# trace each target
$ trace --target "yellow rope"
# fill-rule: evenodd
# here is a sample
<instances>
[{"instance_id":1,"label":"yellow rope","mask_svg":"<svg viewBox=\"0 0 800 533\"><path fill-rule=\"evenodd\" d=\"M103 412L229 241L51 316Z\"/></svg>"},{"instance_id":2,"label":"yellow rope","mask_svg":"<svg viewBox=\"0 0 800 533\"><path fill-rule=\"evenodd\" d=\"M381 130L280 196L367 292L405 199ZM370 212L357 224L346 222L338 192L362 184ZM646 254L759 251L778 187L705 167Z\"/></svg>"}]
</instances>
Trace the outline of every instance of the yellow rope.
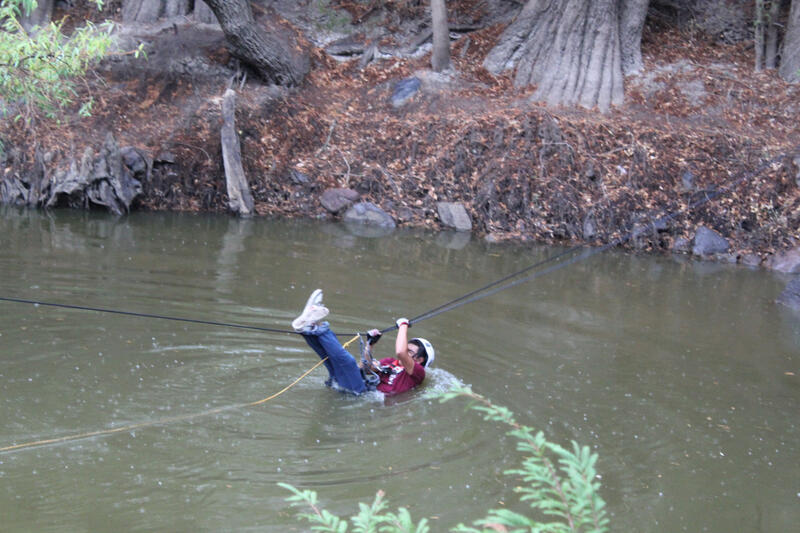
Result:
<instances>
[{"instance_id":1,"label":"yellow rope","mask_svg":"<svg viewBox=\"0 0 800 533\"><path fill-rule=\"evenodd\" d=\"M263 399L249 403L217 408L199 413L172 417L161 419L155 421L139 423L106 430L101 430L79 434L12 445L0 448L0 453L37 446L59 443L87 438L96 436L113 434L150 426L166 424L218 413L229 410L255 406L265 403L281 395L293 387L328 359L327 357L318 362L291 383L276 393ZM357 335L342 345L345 348L360 337Z\"/></svg>"}]
</instances>

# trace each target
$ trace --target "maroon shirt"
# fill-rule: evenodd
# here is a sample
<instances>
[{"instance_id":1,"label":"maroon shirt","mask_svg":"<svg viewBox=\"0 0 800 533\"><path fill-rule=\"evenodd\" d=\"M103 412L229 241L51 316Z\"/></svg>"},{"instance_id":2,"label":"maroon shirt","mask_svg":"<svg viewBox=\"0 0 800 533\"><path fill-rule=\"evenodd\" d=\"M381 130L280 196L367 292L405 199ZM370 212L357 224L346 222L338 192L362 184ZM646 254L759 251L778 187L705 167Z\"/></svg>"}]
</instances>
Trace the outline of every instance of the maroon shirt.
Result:
<instances>
[{"instance_id":1,"label":"maroon shirt","mask_svg":"<svg viewBox=\"0 0 800 533\"><path fill-rule=\"evenodd\" d=\"M414 367L411 374L407 373L400 362L396 359L392 358L385 358L380 360L380 365L392 367L393 372L389 374L380 374L380 382L376 389L386 395L395 395L409 390L422 383L425 377L425 369L418 363L414 361Z\"/></svg>"}]
</instances>

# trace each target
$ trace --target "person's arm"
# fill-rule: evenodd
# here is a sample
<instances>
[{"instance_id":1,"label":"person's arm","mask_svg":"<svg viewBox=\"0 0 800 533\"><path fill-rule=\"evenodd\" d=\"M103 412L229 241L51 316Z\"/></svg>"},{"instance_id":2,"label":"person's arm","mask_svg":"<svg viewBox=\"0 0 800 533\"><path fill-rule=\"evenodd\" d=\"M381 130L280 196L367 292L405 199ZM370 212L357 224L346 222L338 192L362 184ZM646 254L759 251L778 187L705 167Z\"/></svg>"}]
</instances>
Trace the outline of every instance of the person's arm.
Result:
<instances>
[{"instance_id":1,"label":"person's arm","mask_svg":"<svg viewBox=\"0 0 800 533\"><path fill-rule=\"evenodd\" d=\"M413 373L414 365L414 361L408 351L408 337L409 321L405 318L397 319L397 324L398 328L395 346L395 355L402 365L404 369L409 375Z\"/></svg>"},{"instance_id":2,"label":"person's arm","mask_svg":"<svg viewBox=\"0 0 800 533\"><path fill-rule=\"evenodd\" d=\"M376 343L380 338L382 334L378 329L373 329L367 332L367 341L364 345L363 354L363 358L366 362L368 367L373 370L376 371L380 370L380 366L374 358L372 354L372 345Z\"/></svg>"}]
</instances>

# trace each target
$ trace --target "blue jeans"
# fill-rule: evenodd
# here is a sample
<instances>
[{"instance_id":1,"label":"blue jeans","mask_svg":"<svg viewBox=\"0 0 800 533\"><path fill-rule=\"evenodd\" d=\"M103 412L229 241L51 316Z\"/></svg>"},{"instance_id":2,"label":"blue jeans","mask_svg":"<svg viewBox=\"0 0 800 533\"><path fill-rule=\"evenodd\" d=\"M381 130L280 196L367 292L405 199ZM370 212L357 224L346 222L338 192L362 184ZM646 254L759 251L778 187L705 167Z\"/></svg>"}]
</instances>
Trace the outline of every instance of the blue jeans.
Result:
<instances>
[{"instance_id":1,"label":"blue jeans","mask_svg":"<svg viewBox=\"0 0 800 533\"><path fill-rule=\"evenodd\" d=\"M361 371L352 355L344 349L334 333L330 330L328 322L323 323L303 333L303 337L311 348L323 359L328 358L324 362L331 378L337 382L340 387L357 395L366 391L366 386Z\"/></svg>"}]
</instances>

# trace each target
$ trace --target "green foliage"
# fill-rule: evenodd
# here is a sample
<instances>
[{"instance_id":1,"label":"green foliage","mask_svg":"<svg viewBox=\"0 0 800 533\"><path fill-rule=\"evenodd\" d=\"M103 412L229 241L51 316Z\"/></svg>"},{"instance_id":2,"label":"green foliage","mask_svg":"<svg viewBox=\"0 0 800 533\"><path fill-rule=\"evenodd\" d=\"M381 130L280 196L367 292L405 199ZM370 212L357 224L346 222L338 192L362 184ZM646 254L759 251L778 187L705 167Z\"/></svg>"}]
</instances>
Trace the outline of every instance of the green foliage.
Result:
<instances>
[{"instance_id":1,"label":"green foliage","mask_svg":"<svg viewBox=\"0 0 800 533\"><path fill-rule=\"evenodd\" d=\"M517 449L526 455L519 469L505 471L506 475L520 477L526 485L516 488L521 500L529 503L536 516L528 516L506 509L490 510L485 518L477 521L472 528L461 523L453 531L465 533L487 533L497 531L551 533L604 533L608 531L609 521L604 502L599 494L600 484L596 480L595 466L598 456L586 446L581 447L574 440L569 449L548 441L542 432L518 423L509 409L496 405L465 387L457 388L440 396L441 402L465 397L473 401L472 408L482 413L485 420L504 424L510 427L508 434L518 440ZM359 513L348 520L342 519L320 508L316 492L309 490L300 490L288 484L278 484L294 494L286 499L293 505L303 505L311 508L312 513L299 513L299 517L309 522L313 531L345 533L351 523L356 533L374 532L379 533L411 532L422 533L429 531L427 521L423 519L415 525L408 511L402 507L397 513L387 512L383 491L378 492L372 505L359 504Z\"/></svg>"},{"instance_id":2,"label":"green foliage","mask_svg":"<svg viewBox=\"0 0 800 533\"><path fill-rule=\"evenodd\" d=\"M311 507L312 513L300 513L299 517L311 523L311 531L338 533L345 533L352 522L353 527L352 531L356 533L382 533L386 532L425 533L429 531L427 520L423 519L416 525L406 509L400 508L396 513L386 512L387 505L383 498L383 491L378 492L371 506L359 503L359 512L348 520L344 520L319 507L316 491L300 490L288 484L280 483L278 484L294 494L286 499L292 506L303 505Z\"/></svg>"},{"instance_id":3,"label":"green foliage","mask_svg":"<svg viewBox=\"0 0 800 533\"><path fill-rule=\"evenodd\" d=\"M26 31L21 24L21 16L36 8L36 0L0 0L0 94L0 114L5 115L13 114L16 119L24 118L29 121L40 111L53 118L66 106L72 103L76 96L76 84L94 62L105 56L112 42L110 34L112 27L109 23L97 26L87 22L86 26L77 29L68 37L62 33L63 22L51 22L46 25ZM78 112L82 115L88 114L91 109L91 101L84 103ZM94 0L101 9L103 0Z\"/></svg>"}]
</instances>

